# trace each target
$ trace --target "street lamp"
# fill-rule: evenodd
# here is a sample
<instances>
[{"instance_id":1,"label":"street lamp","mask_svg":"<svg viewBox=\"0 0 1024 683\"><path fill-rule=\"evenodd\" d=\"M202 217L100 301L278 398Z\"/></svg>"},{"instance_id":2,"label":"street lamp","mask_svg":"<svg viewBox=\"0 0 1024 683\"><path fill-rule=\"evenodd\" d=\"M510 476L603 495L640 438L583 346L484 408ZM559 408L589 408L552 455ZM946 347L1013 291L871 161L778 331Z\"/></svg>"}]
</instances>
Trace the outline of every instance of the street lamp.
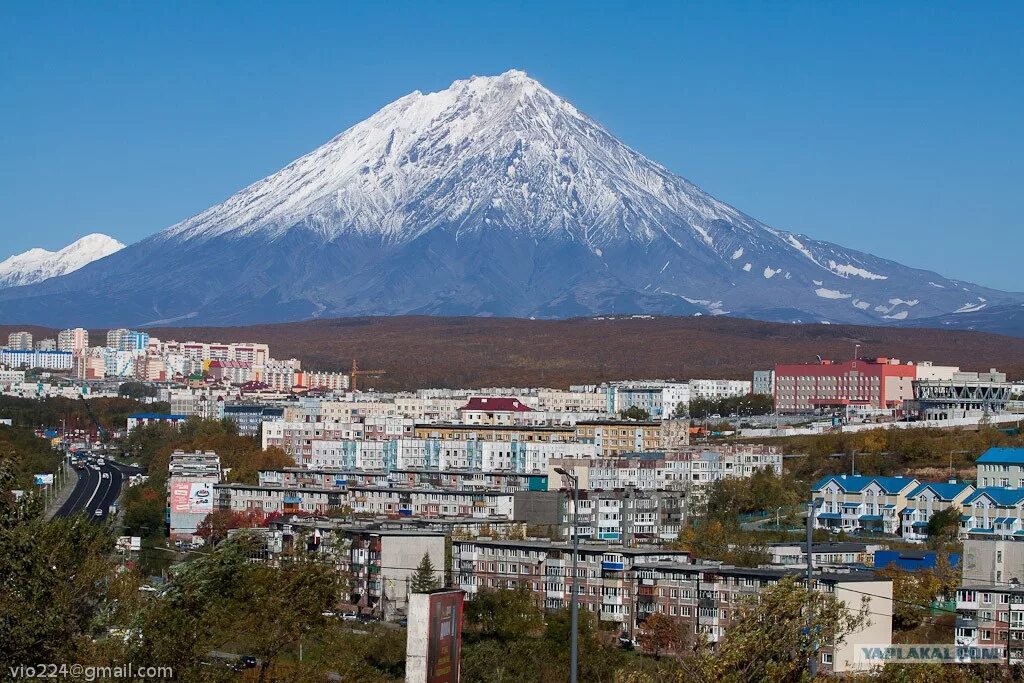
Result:
<instances>
[{"instance_id":1,"label":"street lamp","mask_svg":"<svg viewBox=\"0 0 1024 683\"><path fill-rule=\"evenodd\" d=\"M553 471L569 480L571 487L571 492L573 504L572 527L573 557L572 555L571 635L570 668L570 683L577 683L578 635L578 585L577 580L578 542L578 477L562 467L556 467Z\"/></svg>"}]
</instances>

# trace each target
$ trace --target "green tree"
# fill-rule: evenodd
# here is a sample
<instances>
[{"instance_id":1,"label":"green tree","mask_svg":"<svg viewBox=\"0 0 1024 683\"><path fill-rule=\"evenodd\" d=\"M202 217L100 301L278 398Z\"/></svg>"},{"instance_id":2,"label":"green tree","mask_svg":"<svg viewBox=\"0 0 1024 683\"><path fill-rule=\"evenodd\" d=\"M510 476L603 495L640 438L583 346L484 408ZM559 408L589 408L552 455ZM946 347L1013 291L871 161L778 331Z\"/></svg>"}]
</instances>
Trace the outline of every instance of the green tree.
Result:
<instances>
[{"instance_id":1,"label":"green tree","mask_svg":"<svg viewBox=\"0 0 1024 683\"><path fill-rule=\"evenodd\" d=\"M437 577L436 572L428 553L425 552L411 579L411 584L410 588L413 593L428 593L437 589L440 585Z\"/></svg>"},{"instance_id":2,"label":"green tree","mask_svg":"<svg viewBox=\"0 0 1024 683\"><path fill-rule=\"evenodd\" d=\"M935 513L930 517L927 524L928 542L930 546L937 548L944 544L956 541L960 525L961 511L958 507L952 506Z\"/></svg>"},{"instance_id":3,"label":"green tree","mask_svg":"<svg viewBox=\"0 0 1024 683\"><path fill-rule=\"evenodd\" d=\"M523 638L537 631L543 623L543 614L532 593L527 586L519 586L513 589L483 589L471 601L467 601L464 608L466 624L481 635L507 641Z\"/></svg>"},{"instance_id":4,"label":"green tree","mask_svg":"<svg viewBox=\"0 0 1024 683\"><path fill-rule=\"evenodd\" d=\"M650 419L650 412L638 406L632 406L619 412L622 419L638 420L645 421Z\"/></svg>"}]
</instances>

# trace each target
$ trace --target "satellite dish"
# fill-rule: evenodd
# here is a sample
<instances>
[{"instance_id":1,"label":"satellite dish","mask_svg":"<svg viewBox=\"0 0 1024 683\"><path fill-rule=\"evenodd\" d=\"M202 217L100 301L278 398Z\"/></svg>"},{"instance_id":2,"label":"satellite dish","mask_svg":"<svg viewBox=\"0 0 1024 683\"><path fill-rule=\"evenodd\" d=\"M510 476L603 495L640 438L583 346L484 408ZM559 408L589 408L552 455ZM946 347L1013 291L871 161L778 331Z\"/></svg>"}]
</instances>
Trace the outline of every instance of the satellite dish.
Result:
<instances>
[{"instance_id":1,"label":"satellite dish","mask_svg":"<svg viewBox=\"0 0 1024 683\"><path fill-rule=\"evenodd\" d=\"M822 358L820 355L816 355L817 362L820 364L822 362Z\"/></svg>"}]
</instances>

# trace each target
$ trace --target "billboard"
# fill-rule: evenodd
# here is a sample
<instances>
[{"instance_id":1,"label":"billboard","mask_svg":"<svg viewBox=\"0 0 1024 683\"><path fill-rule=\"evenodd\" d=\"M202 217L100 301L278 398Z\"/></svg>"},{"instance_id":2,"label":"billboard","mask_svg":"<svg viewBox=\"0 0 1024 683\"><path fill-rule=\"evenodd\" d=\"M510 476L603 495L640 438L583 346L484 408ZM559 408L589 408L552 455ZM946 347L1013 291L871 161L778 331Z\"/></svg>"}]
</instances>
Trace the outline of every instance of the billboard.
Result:
<instances>
[{"instance_id":1,"label":"billboard","mask_svg":"<svg viewBox=\"0 0 1024 683\"><path fill-rule=\"evenodd\" d=\"M460 590L445 590L432 593L411 593L408 599L408 620L406 658L406 683L458 683L460 676L461 640L464 593Z\"/></svg>"},{"instance_id":2,"label":"billboard","mask_svg":"<svg viewBox=\"0 0 1024 683\"><path fill-rule=\"evenodd\" d=\"M51 472L51 474L35 474L34 477L35 484L38 486L52 485L54 482L54 476Z\"/></svg>"},{"instance_id":3,"label":"billboard","mask_svg":"<svg viewBox=\"0 0 1024 683\"><path fill-rule=\"evenodd\" d=\"M429 594L429 613L427 665L427 683L455 683L459 682L462 615L464 598L462 591L448 591Z\"/></svg>"},{"instance_id":4,"label":"billboard","mask_svg":"<svg viewBox=\"0 0 1024 683\"><path fill-rule=\"evenodd\" d=\"M178 513L208 513L213 511L213 485L209 483L185 482L176 482L171 485L170 504L171 512Z\"/></svg>"},{"instance_id":5,"label":"billboard","mask_svg":"<svg viewBox=\"0 0 1024 683\"><path fill-rule=\"evenodd\" d=\"M137 552L141 550L141 537L137 536L121 536L117 538L116 546L117 550L123 552Z\"/></svg>"}]
</instances>

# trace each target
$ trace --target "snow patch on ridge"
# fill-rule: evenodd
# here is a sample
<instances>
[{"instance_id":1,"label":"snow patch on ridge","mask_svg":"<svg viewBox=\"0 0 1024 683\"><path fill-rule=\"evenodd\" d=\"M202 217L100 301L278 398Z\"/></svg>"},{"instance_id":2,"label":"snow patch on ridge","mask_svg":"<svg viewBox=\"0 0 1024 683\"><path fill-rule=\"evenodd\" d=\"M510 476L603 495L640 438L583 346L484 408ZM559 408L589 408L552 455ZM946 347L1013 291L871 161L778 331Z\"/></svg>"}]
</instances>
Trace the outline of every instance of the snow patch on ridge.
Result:
<instances>
[{"instance_id":1,"label":"snow patch on ridge","mask_svg":"<svg viewBox=\"0 0 1024 683\"><path fill-rule=\"evenodd\" d=\"M851 264L839 264L832 260L828 260L828 268L835 273L843 277L855 276L871 280L887 280L889 276L877 274Z\"/></svg>"},{"instance_id":2,"label":"snow patch on ridge","mask_svg":"<svg viewBox=\"0 0 1024 683\"><path fill-rule=\"evenodd\" d=\"M852 295L847 293L843 293L839 291L821 287L815 290L815 294L819 297L827 299L849 299Z\"/></svg>"}]
</instances>

